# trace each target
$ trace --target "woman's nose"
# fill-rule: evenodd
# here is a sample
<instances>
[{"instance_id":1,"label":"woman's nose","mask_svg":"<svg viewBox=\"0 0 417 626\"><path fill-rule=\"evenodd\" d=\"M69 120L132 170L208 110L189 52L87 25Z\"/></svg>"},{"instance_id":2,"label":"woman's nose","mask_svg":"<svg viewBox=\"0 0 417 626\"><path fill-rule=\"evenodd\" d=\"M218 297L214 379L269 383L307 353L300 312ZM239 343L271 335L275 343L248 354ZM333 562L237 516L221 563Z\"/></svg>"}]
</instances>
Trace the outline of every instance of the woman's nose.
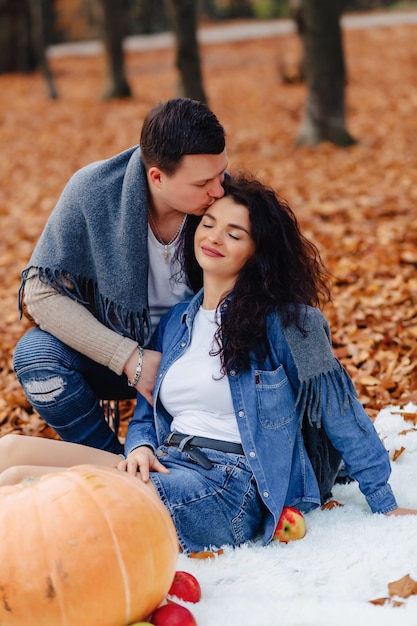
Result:
<instances>
[{"instance_id":1,"label":"woman's nose","mask_svg":"<svg viewBox=\"0 0 417 626\"><path fill-rule=\"evenodd\" d=\"M216 244L219 245L221 244L221 237L220 232L218 228L212 227L214 228L211 228L208 234L208 237L211 242Z\"/></svg>"}]
</instances>

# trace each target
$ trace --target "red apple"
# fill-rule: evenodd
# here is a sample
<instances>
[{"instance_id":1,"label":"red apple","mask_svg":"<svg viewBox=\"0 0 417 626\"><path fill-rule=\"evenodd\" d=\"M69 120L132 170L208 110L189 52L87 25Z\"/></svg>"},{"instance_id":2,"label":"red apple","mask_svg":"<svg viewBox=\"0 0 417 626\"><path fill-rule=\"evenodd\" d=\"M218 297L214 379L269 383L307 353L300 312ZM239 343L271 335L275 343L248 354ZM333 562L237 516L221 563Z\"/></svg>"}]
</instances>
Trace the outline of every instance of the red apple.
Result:
<instances>
[{"instance_id":1,"label":"red apple","mask_svg":"<svg viewBox=\"0 0 417 626\"><path fill-rule=\"evenodd\" d=\"M192 613L187 608L175 603L169 603L156 609L152 615L151 622L154 626L197 626L197 623Z\"/></svg>"},{"instance_id":2,"label":"red apple","mask_svg":"<svg viewBox=\"0 0 417 626\"><path fill-rule=\"evenodd\" d=\"M274 532L273 539L277 539L281 542L287 543L290 541L301 539L306 535L306 525L302 513L295 508L286 506L283 509L278 523Z\"/></svg>"},{"instance_id":3,"label":"red apple","mask_svg":"<svg viewBox=\"0 0 417 626\"><path fill-rule=\"evenodd\" d=\"M201 598L201 589L198 580L190 573L183 571L176 571L174 577L172 584L168 592L168 596L174 596L186 602L198 603Z\"/></svg>"}]
</instances>

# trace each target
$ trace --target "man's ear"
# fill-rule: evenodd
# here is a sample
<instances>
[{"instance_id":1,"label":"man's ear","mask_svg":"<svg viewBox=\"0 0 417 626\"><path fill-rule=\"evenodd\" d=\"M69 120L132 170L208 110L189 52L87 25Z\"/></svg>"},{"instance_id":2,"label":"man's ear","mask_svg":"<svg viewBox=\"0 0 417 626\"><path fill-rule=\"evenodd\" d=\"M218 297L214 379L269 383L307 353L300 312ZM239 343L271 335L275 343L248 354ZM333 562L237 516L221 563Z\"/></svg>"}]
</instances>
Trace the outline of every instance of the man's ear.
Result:
<instances>
[{"instance_id":1,"label":"man's ear","mask_svg":"<svg viewBox=\"0 0 417 626\"><path fill-rule=\"evenodd\" d=\"M154 166L149 169L148 174L149 180L152 185L154 185L159 188L161 185L163 173L162 172L158 167Z\"/></svg>"}]
</instances>

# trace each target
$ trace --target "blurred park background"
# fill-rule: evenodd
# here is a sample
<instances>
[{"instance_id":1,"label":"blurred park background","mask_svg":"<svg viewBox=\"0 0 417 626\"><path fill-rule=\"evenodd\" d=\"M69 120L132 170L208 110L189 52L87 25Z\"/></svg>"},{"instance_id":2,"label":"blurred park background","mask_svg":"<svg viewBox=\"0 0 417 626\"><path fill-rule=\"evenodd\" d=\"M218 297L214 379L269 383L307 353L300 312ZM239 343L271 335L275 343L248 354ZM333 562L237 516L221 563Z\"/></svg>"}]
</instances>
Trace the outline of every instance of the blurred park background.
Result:
<instances>
[{"instance_id":1,"label":"blurred park background","mask_svg":"<svg viewBox=\"0 0 417 626\"><path fill-rule=\"evenodd\" d=\"M315 242L333 275L333 301L323 309L331 325L334 350L353 378L363 404L372 418L385 406L417 402L417 70L417 2L323 0L278 1L222 0L159 0L0 0L0 288L0 434L13 431L53 437L28 404L12 370L12 353L17 340L30 324L18 318L17 299L21 272L66 181L74 171L92 161L108 157L137 143L144 114L157 102L179 95L204 98L226 128L231 171L248 170L275 188L295 210L304 233ZM255 31L255 24L275 26L272 30ZM172 33L172 39L157 39L163 33ZM131 406L127 405L124 416L126 422ZM203 38L210 30L217 37Z\"/></svg>"}]
</instances>

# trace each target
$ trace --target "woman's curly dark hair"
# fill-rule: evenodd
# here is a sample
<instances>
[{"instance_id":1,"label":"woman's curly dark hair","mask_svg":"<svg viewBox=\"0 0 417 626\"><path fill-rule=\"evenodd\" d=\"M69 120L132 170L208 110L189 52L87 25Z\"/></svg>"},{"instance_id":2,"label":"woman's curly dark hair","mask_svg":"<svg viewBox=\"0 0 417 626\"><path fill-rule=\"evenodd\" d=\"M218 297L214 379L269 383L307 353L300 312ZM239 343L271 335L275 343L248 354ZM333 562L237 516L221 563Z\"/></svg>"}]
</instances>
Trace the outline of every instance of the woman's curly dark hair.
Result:
<instances>
[{"instance_id":1,"label":"woman's curly dark hair","mask_svg":"<svg viewBox=\"0 0 417 626\"><path fill-rule=\"evenodd\" d=\"M330 299L330 276L315 245L302 235L295 215L286 202L277 196L273 189L246 174L224 180L225 195L233 198L234 202L248 207L251 226L251 235L255 244L255 254L243 267L232 291L228 296L228 305L222 313L222 320L217 335L224 374L230 366L240 371L248 370L251 359L262 360L268 352L266 321L270 312L278 312L285 327L293 323L302 331L302 317L303 305L319 306ZM195 259L193 248L194 232L201 218L188 217L184 237L185 268L191 285L196 291L201 285L202 273Z\"/></svg>"}]
</instances>

